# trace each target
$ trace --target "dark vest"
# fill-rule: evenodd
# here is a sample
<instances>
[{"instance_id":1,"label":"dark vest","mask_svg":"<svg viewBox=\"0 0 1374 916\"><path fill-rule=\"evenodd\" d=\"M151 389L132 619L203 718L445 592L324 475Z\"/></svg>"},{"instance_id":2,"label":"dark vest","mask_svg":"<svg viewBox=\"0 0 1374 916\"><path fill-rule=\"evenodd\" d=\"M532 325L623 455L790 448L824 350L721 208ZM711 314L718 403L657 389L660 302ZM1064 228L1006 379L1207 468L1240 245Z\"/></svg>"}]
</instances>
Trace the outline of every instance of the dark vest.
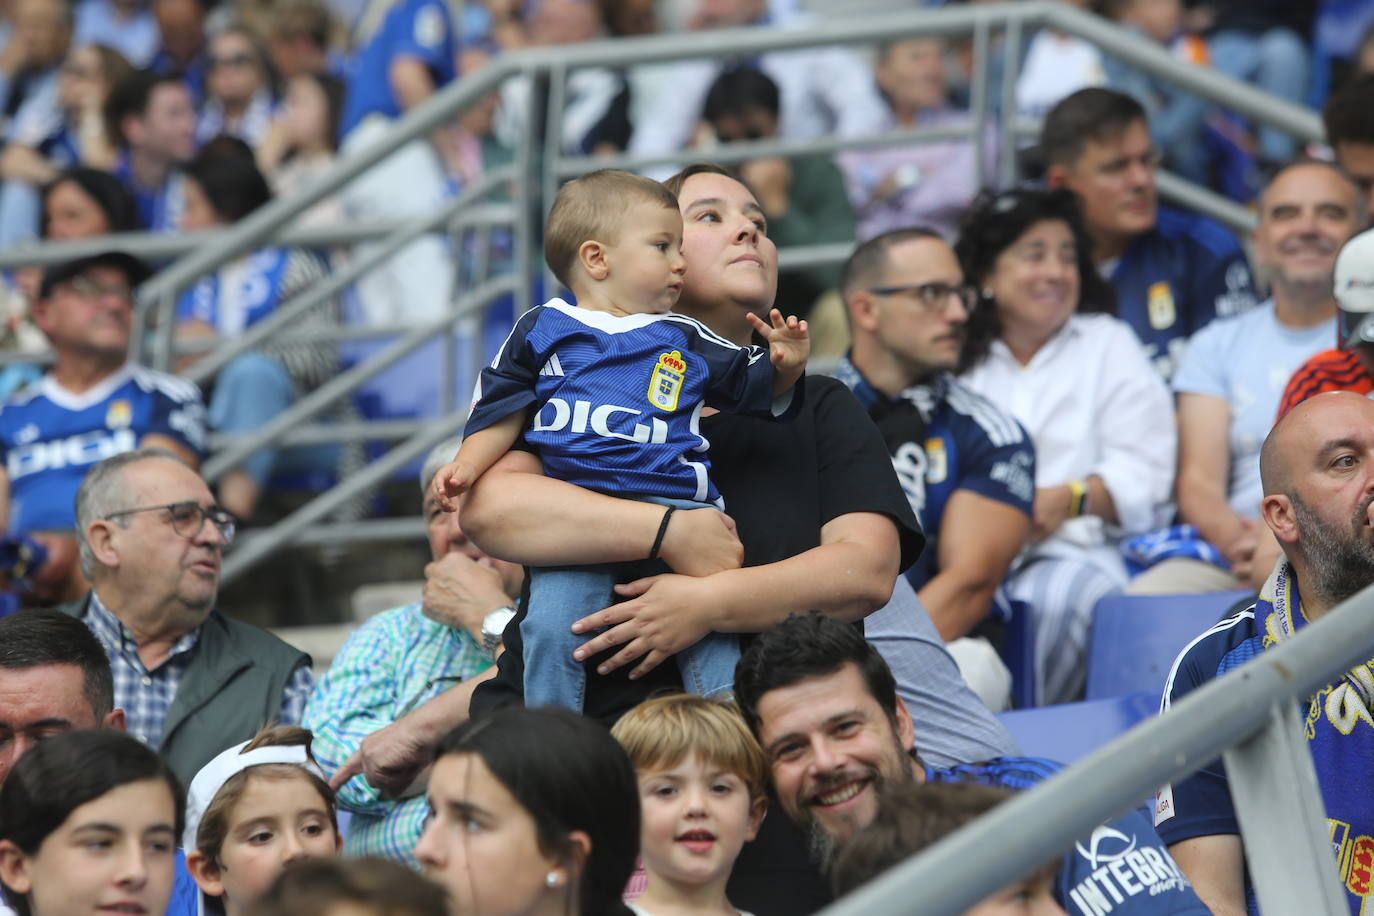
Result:
<instances>
[{"instance_id":1,"label":"dark vest","mask_svg":"<svg viewBox=\"0 0 1374 916\"><path fill-rule=\"evenodd\" d=\"M284 689L296 668L311 664L310 657L264 630L213 611L201 626L199 638L166 718L160 752L184 786L188 786L194 775L220 751L252 738L262 726L279 719ZM75 617L85 617L90 597L60 608Z\"/></svg>"}]
</instances>

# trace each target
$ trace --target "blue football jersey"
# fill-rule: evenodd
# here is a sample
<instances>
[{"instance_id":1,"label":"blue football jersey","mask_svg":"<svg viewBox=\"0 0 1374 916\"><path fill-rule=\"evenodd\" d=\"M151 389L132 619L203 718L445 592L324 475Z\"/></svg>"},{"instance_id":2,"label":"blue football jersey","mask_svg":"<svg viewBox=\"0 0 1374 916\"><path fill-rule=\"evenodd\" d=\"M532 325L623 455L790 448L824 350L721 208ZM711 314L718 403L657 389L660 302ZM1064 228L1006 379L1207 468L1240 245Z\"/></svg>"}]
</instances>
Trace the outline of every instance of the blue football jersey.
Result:
<instances>
[{"instance_id":1,"label":"blue football jersey","mask_svg":"<svg viewBox=\"0 0 1374 916\"><path fill-rule=\"evenodd\" d=\"M1158 914L1206 916L1209 912L1164 846L1143 809L1137 809L1095 828L1089 836L1081 838L1061 859L1056 884L1056 897L1070 916L1099 916L1106 913L1151 916ZM926 781L940 783L974 783L1019 791L1028 789L1058 773L1062 765L1037 757L1004 757L942 769L926 768Z\"/></svg>"},{"instance_id":2,"label":"blue football jersey","mask_svg":"<svg viewBox=\"0 0 1374 916\"><path fill-rule=\"evenodd\" d=\"M75 494L89 467L111 456L136 449L146 435L155 434L173 439L199 455L205 449L206 414L199 390L191 382L130 364L89 391L77 395L60 388L49 375L18 392L0 410L0 443L10 487L9 529L12 534L40 530L71 531L75 526Z\"/></svg>"},{"instance_id":3,"label":"blue football jersey","mask_svg":"<svg viewBox=\"0 0 1374 916\"><path fill-rule=\"evenodd\" d=\"M396 118L403 111L392 89L389 72L392 62L398 58L418 59L428 70L437 90L456 78L456 47L454 27L447 4L441 0L395 0L380 24L369 34L356 36L361 47L350 71L339 136L344 137L369 114L379 113L389 118ZM363 15L373 12L370 6Z\"/></svg>"},{"instance_id":4,"label":"blue football jersey","mask_svg":"<svg viewBox=\"0 0 1374 916\"><path fill-rule=\"evenodd\" d=\"M547 475L601 492L636 497L651 496L719 503L719 493L709 480L706 442L698 427L703 406L763 417L790 417L801 405L801 383L781 399L773 398L773 370L765 349L734 345L691 318L670 313L617 316L575 307L557 299L524 313L480 380L465 432L467 436L530 406L535 407L523 439L538 451Z\"/></svg>"},{"instance_id":5,"label":"blue football jersey","mask_svg":"<svg viewBox=\"0 0 1374 916\"><path fill-rule=\"evenodd\" d=\"M1215 318L1237 315L1258 303L1246 257L1236 236L1224 227L1204 217L1160 207L1155 228L1132 241L1108 278L1117 297L1117 315L1133 328L1154 365L1166 380L1171 377L1189 337Z\"/></svg>"}]
</instances>

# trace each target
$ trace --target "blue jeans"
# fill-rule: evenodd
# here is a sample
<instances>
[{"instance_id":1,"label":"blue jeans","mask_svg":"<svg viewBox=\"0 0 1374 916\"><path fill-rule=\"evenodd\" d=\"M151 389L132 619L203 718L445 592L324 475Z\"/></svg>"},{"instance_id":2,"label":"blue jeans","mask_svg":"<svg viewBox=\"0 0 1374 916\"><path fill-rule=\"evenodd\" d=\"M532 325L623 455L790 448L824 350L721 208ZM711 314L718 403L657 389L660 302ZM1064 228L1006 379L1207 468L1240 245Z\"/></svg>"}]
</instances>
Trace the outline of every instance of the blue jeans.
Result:
<instances>
[{"instance_id":1,"label":"blue jeans","mask_svg":"<svg viewBox=\"0 0 1374 916\"><path fill-rule=\"evenodd\" d=\"M208 410L210 426L218 432L247 434L257 430L288 409L298 399L295 387L284 366L278 359L261 352L249 351L231 360L218 375ZM291 448L287 450L265 447L251 454L239 468L262 488L276 470L333 470L338 466L339 446L326 444Z\"/></svg>"},{"instance_id":2,"label":"blue jeans","mask_svg":"<svg viewBox=\"0 0 1374 916\"><path fill-rule=\"evenodd\" d=\"M1272 28L1260 34L1234 30L1220 31L1209 39L1208 46L1214 67L1223 74L1255 85L1267 92L1300 107L1305 104L1310 70L1307 47L1296 34L1285 28ZM1258 133L1259 157L1269 163L1285 163L1295 155L1296 142L1284 132L1273 128L1261 128Z\"/></svg>"},{"instance_id":3,"label":"blue jeans","mask_svg":"<svg viewBox=\"0 0 1374 916\"><path fill-rule=\"evenodd\" d=\"M589 635L571 632L572 622L609 606L616 600L613 591L618 565L601 565L535 568L530 570L529 610L520 628L525 670L525 706L553 705L583 711L587 675L582 663L573 660L573 652ZM740 655L737 639L727 634L711 633L675 655L685 688L696 694L711 695L732 689L735 667ZM709 503L649 497L645 501L687 509L710 508Z\"/></svg>"}]
</instances>

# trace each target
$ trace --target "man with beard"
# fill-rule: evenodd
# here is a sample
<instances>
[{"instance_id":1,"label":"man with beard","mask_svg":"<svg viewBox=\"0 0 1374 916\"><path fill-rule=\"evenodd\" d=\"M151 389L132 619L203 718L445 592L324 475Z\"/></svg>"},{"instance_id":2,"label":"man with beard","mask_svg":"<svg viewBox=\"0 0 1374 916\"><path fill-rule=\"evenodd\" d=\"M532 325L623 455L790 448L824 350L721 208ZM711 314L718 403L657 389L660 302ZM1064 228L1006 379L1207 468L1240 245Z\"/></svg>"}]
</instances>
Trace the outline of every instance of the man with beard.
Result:
<instances>
[{"instance_id":1,"label":"man with beard","mask_svg":"<svg viewBox=\"0 0 1374 916\"><path fill-rule=\"evenodd\" d=\"M1179 458L1177 485L1179 520L1191 527L1181 530L1175 554L1138 577L1128 589L1135 594L1198 593L1243 588L1258 590L1279 556L1279 545L1260 522L1261 497L1259 448L1270 429L1289 377L1309 358L1329 347L1336 334L1337 301L1334 292L1334 268L1340 247L1364 224L1363 200L1356 185L1337 165L1301 159L1276 172L1259 199L1259 220L1253 237L1256 260L1271 276L1271 300L1243 314L1215 321L1193 338L1172 380L1177 399Z\"/></svg>"},{"instance_id":2,"label":"man with beard","mask_svg":"<svg viewBox=\"0 0 1374 916\"><path fill-rule=\"evenodd\" d=\"M777 801L788 818L808 836L815 859L824 867L834 848L866 828L876 816L881 789L905 783L969 782L1017 790L1027 788L1053 775L1060 767L1051 761L1025 757L1003 757L946 768L927 766L918 756L911 717L896 693L893 675L877 651L852 627L814 612L794 615L756 639L745 649L736 671L735 692L738 705L766 753ZM1207 912L1167 853L1142 809L1100 826L1064 855L1058 870L1055 895L1070 914L1203 914Z\"/></svg>"},{"instance_id":3,"label":"man with beard","mask_svg":"<svg viewBox=\"0 0 1374 916\"><path fill-rule=\"evenodd\" d=\"M979 294L966 283L953 248L932 229L915 227L890 230L858 246L843 267L841 287L854 343L833 374L853 391L882 433L904 492L928 539L918 561L905 573L972 690L995 712L1009 705L1011 678L986 636L999 587L1030 534L1035 468L1033 443L1013 417L954 378L966 325Z\"/></svg>"},{"instance_id":4,"label":"man with beard","mask_svg":"<svg viewBox=\"0 0 1374 916\"><path fill-rule=\"evenodd\" d=\"M1303 402L1282 418L1264 442L1260 461L1264 487L1263 518L1284 551L1253 606L1218 623L1187 646L1175 662L1164 690L1164 710L1188 693L1285 640L1374 581L1374 402L1352 392L1329 392ZM1369 788L1374 749L1373 658L1312 695L1306 714L1306 733L1330 829L1335 859L1352 914L1365 912L1374 889L1358 862L1374 833L1374 795ZM1256 911L1244 864L1243 846L1223 767L1219 759L1182 782L1159 788L1154 821L1176 860L1215 914L1232 916Z\"/></svg>"}]
</instances>

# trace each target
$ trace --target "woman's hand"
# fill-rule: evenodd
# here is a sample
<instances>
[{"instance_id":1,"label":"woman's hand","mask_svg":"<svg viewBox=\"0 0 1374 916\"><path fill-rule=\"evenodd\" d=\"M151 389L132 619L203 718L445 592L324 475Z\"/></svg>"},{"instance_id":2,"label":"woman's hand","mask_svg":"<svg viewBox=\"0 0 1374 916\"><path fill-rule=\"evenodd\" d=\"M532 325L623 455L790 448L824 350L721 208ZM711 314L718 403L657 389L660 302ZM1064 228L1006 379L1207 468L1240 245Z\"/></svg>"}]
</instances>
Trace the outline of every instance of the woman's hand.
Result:
<instances>
[{"instance_id":1,"label":"woman's hand","mask_svg":"<svg viewBox=\"0 0 1374 916\"><path fill-rule=\"evenodd\" d=\"M1066 484L1036 489L1033 505L1032 543L1039 543L1055 534L1069 517L1072 500L1072 492Z\"/></svg>"},{"instance_id":2,"label":"woman's hand","mask_svg":"<svg viewBox=\"0 0 1374 916\"><path fill-rule=\"evenodd\" d=\"M573 655L579 662L620 645L622 650L598 666L598 674L606 674L642 658L642 662L629 673L632 679L643 676L673 655L694 644L713 630L709 609L715 608L714 587L710 579L664 574L616 586L617 593L630 599L576 621L572 628L576 634L606 627L610 628L583 644Z\"/></svg>"}]
</instances>

